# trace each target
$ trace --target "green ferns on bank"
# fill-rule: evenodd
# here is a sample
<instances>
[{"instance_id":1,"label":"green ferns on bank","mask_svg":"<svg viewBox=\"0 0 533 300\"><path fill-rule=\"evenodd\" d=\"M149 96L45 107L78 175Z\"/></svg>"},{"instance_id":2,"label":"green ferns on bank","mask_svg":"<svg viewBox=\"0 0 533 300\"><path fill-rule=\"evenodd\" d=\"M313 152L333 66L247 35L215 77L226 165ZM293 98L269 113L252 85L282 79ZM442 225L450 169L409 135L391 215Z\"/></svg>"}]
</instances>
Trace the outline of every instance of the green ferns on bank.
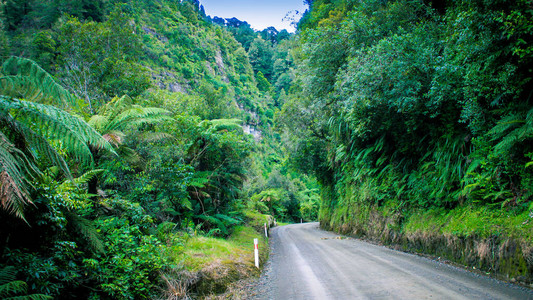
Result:
<instances>
[{"instance_id":1,"label":"green ferns on bank","mask_svg":"<svg viewBox=\"0 0 533 300\"><path fill-rule=\"evenodd\" d=\"M493 0L495 7L489 9L491 0L472 3L460 2L446 5L444 12L438 11L420 1L399 1L385 4L374 1L330 3L315 1L307 17L303 19L302 45L299 49L301 83L293 101L304 98L310 99L302 109L321 117L308 124L300 123L307 128L306 136L298 135L303 147L311 147L308 141L314 138L325 139L328 155L314 165L327 164L329 169L317 170L318 179L325 185L332 185L338 195L324 201L333 203L343 197L345 185L372 184L367 188L379 190L377 198L358 197L361 201L378 202L382 199L396 199L420 206L454 207L466 201L526 207L531 198L531 169L525 166L531 161L531 107L530 70L524 67L532 58L526 55L516 56L511 51L518 46L504 41L523 38L531 34L527 28L518 27L502 41L501 36L505 31L512 32L498 16L526 10L524 1L507 5ZM286 111L286 119L292 118L293 111ZM335 55L331 55L332 44L336 48ZM475 24L490 24L480 28ZM295 124L287 124L287 128L293 128Z\"/></svg>"}]
</instances>

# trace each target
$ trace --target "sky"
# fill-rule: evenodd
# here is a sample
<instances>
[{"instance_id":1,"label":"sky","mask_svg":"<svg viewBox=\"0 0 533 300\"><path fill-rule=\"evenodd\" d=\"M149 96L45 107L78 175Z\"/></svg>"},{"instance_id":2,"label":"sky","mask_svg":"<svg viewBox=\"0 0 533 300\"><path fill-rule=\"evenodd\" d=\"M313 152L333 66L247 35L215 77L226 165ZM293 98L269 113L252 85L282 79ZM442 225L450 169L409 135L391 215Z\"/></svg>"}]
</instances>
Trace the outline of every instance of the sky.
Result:
<instances>
[{"instance_id":1,"label":"sky","mask_svg":"<svg viewBox=\"0 0 533 300\"><path fill-rule=\"evenodd\" d=\"M303 4L303 0L200 0L200 4L203 5L207 15L212 17L216 16L224 18L230 18L235 17L241 21L245 21L250 24L253 29L260 30L273 26L279 31L286 28L290 33L295 31L294 26L291 26L291 21L281 21L289 12L300 11L300 16L308 7Z\"/></svg>"}]
</instances>

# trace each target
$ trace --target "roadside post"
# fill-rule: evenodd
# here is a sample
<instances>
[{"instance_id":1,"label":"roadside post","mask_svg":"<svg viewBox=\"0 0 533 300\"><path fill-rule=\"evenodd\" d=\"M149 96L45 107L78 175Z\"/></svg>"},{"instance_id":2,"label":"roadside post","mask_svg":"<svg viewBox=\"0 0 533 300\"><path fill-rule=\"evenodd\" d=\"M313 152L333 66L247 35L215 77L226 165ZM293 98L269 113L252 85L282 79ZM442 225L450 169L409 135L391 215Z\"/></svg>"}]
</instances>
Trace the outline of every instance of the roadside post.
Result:
<instances>
[{"instance_id":1,"label":"roadside post","mask_svg":"<svg viewBox=\"0 0 533 300\"><path fill-rule=\"evenodd\" d=\"M258 244L258 240L256 237L254 240L254 251L255 261L255 265L258 269L259 267L259 257Z\"/></svg>"},{"instance_id":2,"label":"roadside post","mask_svg":"<svg viewBox=\"0 0 533 300\"><path fill-rule=\"evenodd\" d=\"M268 237L268 234L267 223L264 223L264 225L265 237L269 238Z\"/></svg>"}]
</instances>

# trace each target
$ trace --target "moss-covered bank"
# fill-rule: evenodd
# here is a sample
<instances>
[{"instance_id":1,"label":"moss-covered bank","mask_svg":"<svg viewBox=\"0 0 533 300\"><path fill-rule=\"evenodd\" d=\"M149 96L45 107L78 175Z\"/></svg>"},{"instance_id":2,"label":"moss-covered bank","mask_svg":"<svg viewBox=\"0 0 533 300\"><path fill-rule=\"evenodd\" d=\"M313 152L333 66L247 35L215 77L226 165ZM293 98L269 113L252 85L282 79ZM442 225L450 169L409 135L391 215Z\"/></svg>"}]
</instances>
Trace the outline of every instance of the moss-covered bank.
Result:
<instances>
[{"instance_id":1,"label":"moss-covered bank","mask_svg":"<svg viewBox=\"0 0 533 300\"><path fill-rule=\"evenodd\" d=\"M408 210L397 203L390 201L380 206L376 205L354 204L338 206L334 209L326 207L322 207L320 223L323 228L345 234L368 239L406 251L427 254L474 268L507 280L524 284L533 287L533 204L528 211L517 212L510 209L493 209L471 205L461 206L451 210L440 209L422 210L424 209Z\"/></svg>"}]
</instances>

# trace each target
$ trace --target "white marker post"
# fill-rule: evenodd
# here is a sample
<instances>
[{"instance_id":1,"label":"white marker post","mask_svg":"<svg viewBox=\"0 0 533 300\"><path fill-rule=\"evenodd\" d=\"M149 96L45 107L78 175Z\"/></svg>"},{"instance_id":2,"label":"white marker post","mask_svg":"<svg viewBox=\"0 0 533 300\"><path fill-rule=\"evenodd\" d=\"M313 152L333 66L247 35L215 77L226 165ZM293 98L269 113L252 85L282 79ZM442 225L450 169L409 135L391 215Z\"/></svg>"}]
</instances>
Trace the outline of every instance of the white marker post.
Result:
<instances>
[{"instance_id":1,"label":"white marker post","mask_svg":"<svg viewBox=\"0 0 533 300\"><path fill-rule=\"evenodd\" d=\"M269 238L268 237L268 232L267 225L265 222L264 225L265 237Z\"/></svg>"},{"instance_id":2,"label":"white marker post","mask_svg":"<svg viewBox=\"0 0 533 300\"><path fill-rule=\"evenodd\" d=\"M254 240L254 251L255 261L255 265L258 269L259 267L259 257L258 244L258 240L256 237Z\"/></svg>"}]
</instances>

